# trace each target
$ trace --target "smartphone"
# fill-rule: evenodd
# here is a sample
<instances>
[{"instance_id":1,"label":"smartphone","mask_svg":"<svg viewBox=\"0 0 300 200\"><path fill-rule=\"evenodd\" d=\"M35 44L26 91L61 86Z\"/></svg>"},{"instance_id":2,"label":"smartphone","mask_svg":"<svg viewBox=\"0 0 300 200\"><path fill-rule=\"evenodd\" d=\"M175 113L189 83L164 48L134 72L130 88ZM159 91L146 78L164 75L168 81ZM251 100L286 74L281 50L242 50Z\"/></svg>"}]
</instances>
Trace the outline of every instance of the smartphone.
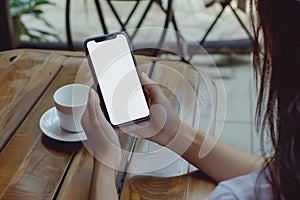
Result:
<instances>
[{"instance_id":1,"label":"smartphone","mask_svg":"<svg viewBox=\"0 0 300 200\"><path fill-rule=\"evenodd\" d=\"M119 32L97 37L89 38L84 42L84 47L94 81L97 86L98 93L101 101L101 106L106 118L113 127L117 127L150 119L150 114L143 88L140 81L136 63L128 37L125 33Z\"/></svg>"}]
</instances>

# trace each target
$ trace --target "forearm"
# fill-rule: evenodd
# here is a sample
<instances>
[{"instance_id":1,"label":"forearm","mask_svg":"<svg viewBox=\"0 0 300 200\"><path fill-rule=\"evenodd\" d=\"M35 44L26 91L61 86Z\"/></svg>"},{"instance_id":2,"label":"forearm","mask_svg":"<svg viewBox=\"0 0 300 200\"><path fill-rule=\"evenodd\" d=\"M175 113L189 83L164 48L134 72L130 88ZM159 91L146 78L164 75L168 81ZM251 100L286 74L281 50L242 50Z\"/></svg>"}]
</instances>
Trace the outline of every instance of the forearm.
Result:
<instances>
[{"instance_id":1,"label":"forearm","mask_svg":"<svg viewBox=\"0 0 300 200\"><path fill-rule=\"evenodd\" d=\"M200 132L185 124L183 124L180 129L177 135L168 147L169 148L180 155L189 162L218 182L224 180L248 173L263 166L263 158L233 147L222 142L210 136L204 137L206 136L204 133ZM201 148L201 156L199 154Z\"/></svg>"},{"instance_id":2,"label":"forearm","mask_svg":"<svg viewBox=\"0 0 300 200\"><path fill-rule=\"evenodd\" d=\"M89 195L89 199L91 200L95 199L96 200L105 200L109 199L112 200L116 200L118 199L118 195L116 190L115 179L115 170L102 164L97 160L95 158L94 165L92 179L91 181Z\"/></svg>"}]
</instances>

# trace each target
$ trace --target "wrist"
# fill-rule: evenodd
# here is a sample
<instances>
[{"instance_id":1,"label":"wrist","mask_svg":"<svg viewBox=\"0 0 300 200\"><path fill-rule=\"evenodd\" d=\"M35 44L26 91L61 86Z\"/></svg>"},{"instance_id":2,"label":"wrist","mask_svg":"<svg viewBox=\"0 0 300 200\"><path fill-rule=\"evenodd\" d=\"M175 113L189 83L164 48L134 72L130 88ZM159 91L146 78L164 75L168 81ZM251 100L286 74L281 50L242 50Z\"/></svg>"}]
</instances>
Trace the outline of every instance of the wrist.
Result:
<instances>
[{"instance_id":1,"label":"wrist","mask_svg":"<svg viewBox=\"0 0 300 200\"><path fill-rule=\"evenodd\" d=\"M188 125L182 121L180 121L180 124L177 131L170 142L166 145L165 146L179 155L183 155L188 149L192 144L197 134L197 130Z\"/></svg>"},{"instance_id":2,"label":"wrist","mask_svg":"<svg viewBox=\"0 0 300 200\"><path fill-rule=\"evenodd\" d=\"M104 177L104 176L108 178L110 177L114 179L115 179L116 174L116 170L113 168L109 166L108 166L105 164L96 159L94 159L93 169L93 173L95 177Z\"/></svg>"},{"instance_id":3,"label":"wrist","mask_svg":"<svg viewBox=\"0 0 300 200\"><path fill-rule=\"evenodd\" d=\"M97 156L94 156L94 167L98 167L96 168L102 167L102 168L104 167L118 170L121 162L121 153L115 154L111 154L105 153L107 154L102 154L100 157L99 153Z\"/></svg>"},{"instance_id":4,"label":"wrist","mask_svg":"<svg viewBox=\"0 0 300 200\"><path fill-rule=\"evenodd\" d=\"M107 166L103 164L99 161L96 159L94 159L94 165L92 178L90 188L89 195L89 199L117 199L117 195L115 183L115 178L116 174L114 169Z\"/></svg>"}]
</instances>

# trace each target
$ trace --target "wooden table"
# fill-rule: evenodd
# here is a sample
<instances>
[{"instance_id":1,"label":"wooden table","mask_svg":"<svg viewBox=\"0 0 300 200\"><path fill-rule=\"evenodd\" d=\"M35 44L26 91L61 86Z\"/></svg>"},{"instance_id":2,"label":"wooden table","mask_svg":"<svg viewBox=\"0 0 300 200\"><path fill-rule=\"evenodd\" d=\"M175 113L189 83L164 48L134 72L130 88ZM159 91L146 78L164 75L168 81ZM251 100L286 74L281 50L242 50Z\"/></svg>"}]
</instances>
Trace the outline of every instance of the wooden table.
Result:
<instances>
[{"instance_id":1,"label":"wooden table","mask_svg":"<svg viewBox=\"0 0 300 200\"><path fill-rule=\"evenodd\" d=\"M25 50L20 49L0 53L0 199L87 199L92 170L93 159L80 142L69 143L54 140L44 135L39 126L39 121L43 113L54 106L52 96L59 87L73 82L91 85L92 81L85 58L84 53L80 52ZM212 191L215 186L213 182L182 159L178 158L174 163L161 170L137 175L129 172L126 176L121 195L121 199L203 199ZM188 82L192 88L197 89L199 82L197 73L193 73L193 69L182 63L156 59L137 55L137 61L141 66L140 71L152 72L152 78L167 86L164 90L177 110L179 104L186 112L181 117L193 126L197 113L188 93L189 89L182 86L180 80L172 77L169 70L175 71L188 77ZM159 147L152 143L139 138L134 149L136 153ZM121 141L122 145L126 146L133 138L123 134ZM138 158L132 158L128 168L134 168ZM174 87L180 96L174 99L174 95L169 89ZM172 66L166 70L163 65Z\"/></svg>"}]
</instances>

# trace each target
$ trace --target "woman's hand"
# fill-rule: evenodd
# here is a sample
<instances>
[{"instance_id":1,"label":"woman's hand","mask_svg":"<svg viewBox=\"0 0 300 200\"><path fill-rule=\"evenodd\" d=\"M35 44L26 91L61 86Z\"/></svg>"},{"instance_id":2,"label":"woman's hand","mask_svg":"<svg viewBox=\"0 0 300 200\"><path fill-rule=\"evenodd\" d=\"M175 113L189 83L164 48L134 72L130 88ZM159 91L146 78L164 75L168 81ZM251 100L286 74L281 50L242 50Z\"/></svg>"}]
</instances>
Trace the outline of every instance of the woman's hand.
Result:
<instances>
[{"instance_id":1,"label":"woman's hand","mask_svg":"<svg viewBox=\"0 0 300 200\"><path fill-rule=\"evenodd\" d=\"M88 140L84 143L87 148L93 155L96 159L107 166L117 169L119 165L121 158L121 149L118 136L115 131L105 118L100 106L100 101L98 96L94 89L90 89L89 96L87 104L87 108L83 114L81 121L83 128L87 136Z\"/></svg>"},{"instance_id":2,"label":"woman's hand","mask_svg":"<svg viewBox=\"0 0 300 200\"><path fill-rule=\"evenodd\" d=\"M143 138L145 138L164 146L168 145L172 140L175 136L180 126L181 122L169 101L162 91L161 88L144 73L141 73L141 80L144 87L150 109L151 120L143 122L138 123L133 125L130 125L120 128L125 132L131 131Z\"/></svg>"}]
</instances>

